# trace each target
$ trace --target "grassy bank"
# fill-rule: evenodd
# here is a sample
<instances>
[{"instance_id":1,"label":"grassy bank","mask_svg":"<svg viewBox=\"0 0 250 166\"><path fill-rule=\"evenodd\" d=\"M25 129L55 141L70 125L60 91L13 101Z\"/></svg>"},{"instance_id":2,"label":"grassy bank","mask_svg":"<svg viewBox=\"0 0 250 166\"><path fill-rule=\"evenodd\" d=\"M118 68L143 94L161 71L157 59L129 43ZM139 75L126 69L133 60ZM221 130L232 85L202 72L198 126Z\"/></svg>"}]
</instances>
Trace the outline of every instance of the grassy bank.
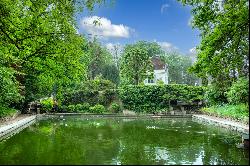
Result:
<instances>
[{"instance_id":1,"label":"grassy bank","mask_svg":"<svg viewBox=\"0 0 250 166\"><path fill-rule=\"evenodd\" d=\"M232 105L226 104L224 105L219 105L215 106L207 107L201 109L202 112L209 115L216 116L223 118L228 118L233 120L240 121L246 124L249 124L249 106L245 104Z\"/></svg>"}]
</instances>

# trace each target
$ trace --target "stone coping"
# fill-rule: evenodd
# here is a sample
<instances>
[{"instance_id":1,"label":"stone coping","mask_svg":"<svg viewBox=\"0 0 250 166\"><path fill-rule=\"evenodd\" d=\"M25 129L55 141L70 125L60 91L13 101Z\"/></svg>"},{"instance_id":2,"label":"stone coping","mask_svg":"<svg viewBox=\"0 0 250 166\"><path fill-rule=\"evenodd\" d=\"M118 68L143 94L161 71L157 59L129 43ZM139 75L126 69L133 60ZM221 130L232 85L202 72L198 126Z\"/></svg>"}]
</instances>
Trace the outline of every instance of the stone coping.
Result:
<instances>
[{"instance_id":1,"label":"stone coping","mask_svg":"<svg viewBox=\"0 0 250 166\"><path fill-rule=\"evenodd\" d=\"M114 117L123 118L191 118L198 121L203 122L210 124L215 125L237 131L238 132L249 135L249 126L245 125L235 122L220 118L208 116L209 115L202 115L194 114L196 115L191 114L181 115L155 115L151 114L139 115L133 115L113 114L94 114L74 113L51 113L47 114L43 114L33 115L19 119L16 121L11 122L11 123L0 126L0 140L16 133L20 131L30 125L36 122L36 119L40 119L44 117L51 117L72 116L78 116L85 117L83 116L90 117L111 117L116 118Z\"/></svg>"},{"instance_id":2,"label":"stone coping","mask_svg":"<svg viewBox=\"0 0 250 166\"><path fill-rule=\"evenodd\" d=\"M11 135L19 131L20 131L28 126L34 122L35 122L36 118L36 115L30 115L32 116L25 117L16 121L13 121L12 123L4 125L0 127L0 140L4 138L8 137L9 134L11 134Z\"/></svg>"},{"instance_id":3,"label":"stone coping","mask_svg":"<svg viewBox=\"0 0 250 166\"><path fill-rule=\"evenodd\" d=\"M82 113L50 113L48 114L44 114L44 116L80 116L78 115L82 116L86 116L101 117L115 117L132 118L139 118L143 117L150 118L191 118L192 116L192 114L178 115L161 115L147 114L131 115L115 114L98 114Z\"/></svg>"},{"instance_id":4,"label":"stone coping","mask_svg":"<svg viewBox=\"0 0 250 166\"><path fill-rule=\"evenodd\" d=\"M241 134L245 134L249 135L249 126L242 124L238 122L231 121L226 119L216 117L205 115L193 115L192 118L193 119L203 122L211 124L222 127L230 129L241 133Z\"/></svg>"}]
</instances>

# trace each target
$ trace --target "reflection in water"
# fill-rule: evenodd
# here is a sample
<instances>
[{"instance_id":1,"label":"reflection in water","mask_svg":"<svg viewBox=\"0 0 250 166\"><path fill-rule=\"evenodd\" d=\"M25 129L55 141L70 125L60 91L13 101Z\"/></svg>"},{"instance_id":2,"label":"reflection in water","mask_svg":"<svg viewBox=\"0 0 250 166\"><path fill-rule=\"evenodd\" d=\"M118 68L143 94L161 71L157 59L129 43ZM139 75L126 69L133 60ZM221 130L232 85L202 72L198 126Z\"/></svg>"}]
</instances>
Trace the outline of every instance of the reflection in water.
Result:
<instances>
[{"instance_id":1,"label":"reflection in water","mask_svg":"<svg viewBox=\"0 0 250 166\"><path fill-rule=\"evenodd\" d=\"M236 148L235 144L239 142L240 136L233 132L221 128L203 125L197 123L189 119L135 119L103 118L99 119L89 118L87 119L74 117L65 117L57 119L43 120L27 128L18 134L5 141L0 142L0 164L118 164L180 164L224 164L228 165L237 164L247 164L249 160L248 151Z\"/></svg>"}]
</instances>

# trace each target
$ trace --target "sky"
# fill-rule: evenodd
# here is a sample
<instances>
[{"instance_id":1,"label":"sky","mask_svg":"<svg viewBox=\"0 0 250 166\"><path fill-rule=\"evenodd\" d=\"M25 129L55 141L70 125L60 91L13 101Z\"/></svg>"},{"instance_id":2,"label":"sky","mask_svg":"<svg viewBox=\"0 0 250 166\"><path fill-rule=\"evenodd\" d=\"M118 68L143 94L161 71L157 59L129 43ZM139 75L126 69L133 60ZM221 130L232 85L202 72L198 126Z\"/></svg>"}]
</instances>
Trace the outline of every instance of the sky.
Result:
<instances>
[{"instance_id":1,"label":"sky","mask_svg":"<svg viewBox=\"0 0 250 166\"><path fill-rule=\"evenodd\" d=\"M123 46L126 44L132 44L139 40L154 41L161 45L164 50L169 51L174 50L187 55L195 52L195 48L200 42L199 32L198 29L193 29L190 24L190 20L192 19L191 10L191 6L184 6L176 0L114 0L114 4L109 3L109 2L104 5L96 6L94 12L84 11L77 15L78 31L79 33L90 34L89 37L94 35L98 37L102 44L107 46L107 48L111 47L115 44L119 44ZM93 20L98 20L99 25L94 25Z\"/></svg>"}]
</instances>

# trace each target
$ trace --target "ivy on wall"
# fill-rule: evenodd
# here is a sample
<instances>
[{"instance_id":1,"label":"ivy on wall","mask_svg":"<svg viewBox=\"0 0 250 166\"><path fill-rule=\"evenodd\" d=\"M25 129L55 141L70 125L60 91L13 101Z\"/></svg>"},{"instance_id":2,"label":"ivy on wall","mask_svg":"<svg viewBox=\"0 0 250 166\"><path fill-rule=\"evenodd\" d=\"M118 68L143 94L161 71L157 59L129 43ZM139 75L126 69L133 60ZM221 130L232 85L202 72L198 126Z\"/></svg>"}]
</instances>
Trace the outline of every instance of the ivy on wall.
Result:
<instances>
[{"instance_id":1,"label":"ivy on wall","mask_svg":"<svg viewBox=\"0 0 250 166\"><path fill-rule=\"evenodd\" d=\"M170 85L153 85L147 86L143 85L133 86L125 86L122 88L118 90L119 94L119 98L120 98L124 106L124 108L138 112L150 112L168 108L170 102L175 102L179 101L191 104L191 103L196 102L202 101L203 99L204 89L206 88L199 86L192 86L180 84L172 84Z\"/></svg>"}]
</instances>

